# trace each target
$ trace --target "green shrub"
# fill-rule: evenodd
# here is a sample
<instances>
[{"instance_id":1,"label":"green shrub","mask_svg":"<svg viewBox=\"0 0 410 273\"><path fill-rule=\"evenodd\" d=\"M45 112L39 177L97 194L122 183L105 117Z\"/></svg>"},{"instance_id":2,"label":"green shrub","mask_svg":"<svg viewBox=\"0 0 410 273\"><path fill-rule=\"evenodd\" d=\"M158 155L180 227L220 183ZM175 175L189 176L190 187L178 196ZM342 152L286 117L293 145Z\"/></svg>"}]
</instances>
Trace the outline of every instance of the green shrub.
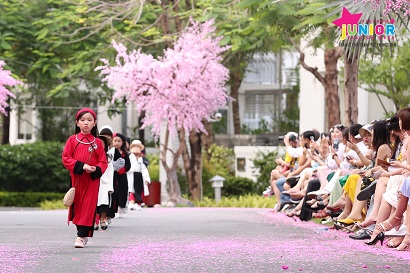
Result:
<instances>
[{"instance_id":1,"label":"green shrub","mask_svg":"<svg viewBox=\"0 0 410 273\"><path fill-rule=\"evenodd\" d=\"M260 195L249 194L244 196L240 196L222 197L220 201L216 205L214 198L204 197L202 201L192 201L196 207L234 207L257 208L273 208L276 203L276 199L274 197L268 198L264 197Z\"/></svg>"},{"instance_id":2,"label":"green shrub","mask_svg":"<svg viewBox=\"0 0 410 273\"><path fill-rule=\"evenodd\" d=\"M69 173L64 167L62 163L61 156L64 144L55 142L35 142L37 143L18 145L0 145L0 190L4 191L21 192L64 192L70 187L70 180Z\"/></svg>"},{"instance_id":3,"label":"green shrub","mask_svg":"<svg viewBox=\"0 0 410 273\"><path fill-rule=\"evenodd\" d=\"M258 152L256 155L255 159L252 160L255 167L259 172L259 174L255 177L257 177L257 181L255 184L255 191L261 194L265 189L266 187L270 185L270 174L273 169L277 167L276 159L278 155L276 151L271 151L273 152L268 152L266 153L262 152Z\"/></svg>"},{"instance_id":4,"label":"green shrub","mask_svg":"<svg viewBox=\"0 0 410 273\"><path fill-rule=\"evenodd\" d=\"M63 203L63 200L61 199L59 200L50 200L42 201L40 204L41 209L44 210L51 210L62 209L66 209L66 208Z\"/></svg>"},{"instance_id":5,"label":"green shrub","mask_svg":"<svg viewBox=\"0 0 410 273\"><path fill-rule=\"evenodd\" d=\"M223 187L221 191L222 191L222 195L227 197L230 196L243 196L255 193L256 194L254 185L256 185L254 181L248 178L240 177L229 177L228 179L224 181Z\"/></svg>"},{"instance_id":6,"label":"green shrub","mask_svg":"<svg viewBox=\"0 0 410 273\"><path fill-rule=\"evenodd\" d=\"M202 160L203 164L202 174L203 196L214 197L214 191L209 180L216 175L222 176L226 179L225 183L228 180L233 179L235 174L234 161L235 163L235 155L233 149L228 148L214 144L212 144L208 151L204 151ZM229 190L223 191L229 195ZM224 188L225 184L224 182Z\"/></svg>"},{"instance_id":7,"label":"green shrub","mask_svg":"<svg viewBox=\"0 0 410 273\"><path fill-rule=\"evenodd\" d=\"M160 165L159 154L149 154L146 156L149 161L148 169L151 180L152 181L159 181L160 175Z\"/></svg>"},{"instance_id":8,"label":"green shrub","mask_svg":"<svg viewBox=\"0 0 410 273\"><path fill-rule=\"evenodd\" d=\"M41 202L49 200L62 200L64 196L64 193L37 192L0 192L0 206L4 206L27 207L39 207Z\"/></svg>"}]
</instances>

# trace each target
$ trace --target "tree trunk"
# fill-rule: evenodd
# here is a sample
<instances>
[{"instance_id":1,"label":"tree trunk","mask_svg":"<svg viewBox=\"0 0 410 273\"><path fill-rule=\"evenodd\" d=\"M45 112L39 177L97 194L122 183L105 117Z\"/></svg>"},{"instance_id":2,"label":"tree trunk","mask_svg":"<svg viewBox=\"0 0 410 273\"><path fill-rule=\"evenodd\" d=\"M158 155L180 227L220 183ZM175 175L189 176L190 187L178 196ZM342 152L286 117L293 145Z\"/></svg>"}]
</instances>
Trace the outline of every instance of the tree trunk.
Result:
<instances>
[{"instance_id":1,"label":"tree trunk","mask_svg":"<svg viewBox=\"0 0 410 273\"><path fill-rule=\"evenodd\" d=\"M230 86L231 86L230 94L233 99L232 104L233 119L234 127L234 133L237 134L241 134L241 124L239 110L239 88L241 84L242 78L239 74L240 73L230 73L230 78L231 76L230 82L231 82Z\"/></svg>"},{"instance_id":2,"label":"tree trunk","mask_svg":"<svg viewBox=\"0 0 410 273\"><path fill-rule=\"evenodd\" d=\"M193 200L201 200L201 192L202 158L202 150L201 133L196 132L192 130L189 135L190 155L188 159L185 155L184 158L184 164L190 195ZM187 151L185 154L188 155Z\"/></svg>"},{"instance_id":3,"label":"tree trunk","mask_svg":"<svg viewBox=\"0 0 410 273\"><path fill-rule=\"evenodd\" d=\"M169 201L176 203L181 199L181 192L177 174L177 169L175 168L171 168L167 170L166 170L168 186L168 192L170 200Z\"/></svg>"},{"instance_id":4,"label":"tree trunk","mask_svg":"<svg viewBox=\"0 0 410 273\"><path fill-rule=\"evenodd\" d=\"M204 127L208 134L207 135L203 133L201 135L201 139L204 151L209 161L210 157L209 150L211 146L214 142L213 130L212 123L206 120L203 120Z\"/></svg>"},{"instance_id":5,"label":"tree trunk","mask_svg":"<svg viewBox=\"0 0 410 273\"><path fill-rule=\"evenodd\" d=\"M6 107L5 110L7 114L8 115L2 115L3 117L2 127L3 131L2 138L2 144L9 144L10 128L10 114L11 110L10 107ZM10 98L7 103L9 104L10 102Z\"/></svg>"},{"instance_id":6,"label":"tree trunk","mask_svg":"<svg viewBox=\"0 0 410 273\"><path fill-rule=\"evenodd\" d=\"M338 92L338 73L337 64L339 57L340 59L341 48L330 48L324 50L325 74L325 82L324 86L325 90L325 99L327 119L326 127L325 129L326 131L334 125L341 123L340 114L340 102Z\"/></svg>"},{"instance_id":7,"label":"tree trunk","mask_svg":"<svg viewBox=\"0 0 410 273\"><path fill-rule=\"evenodd\" d=\"M348 58L348 54L345 52L344 65L345 68L344 73L344 86L345 102L344 100L345 106L345 125L349 126L357 123L358 119L358 57L356 53L350 58Z\"/></svg>"},{"instance_id":8,"label":"tree trunk","mask_svg":"<svg viewBox=\"0 0 410 273\"><path fill-rule=\"evenodd\" d=\"M144 129L140 129L143 124L143 120L145 117L145 111L142 111L139 116L138 119L138 124L139 128L138 133L139 140L145 145L145 131Z\"/></svg>"},{"instance_id":9,"label":"tree trunk","mask_svg":"<svg viewBox=\"0 0 410 273\"><path fill-rule=\"evenodd\" d=\"M204 126L208 133L207 135L203 133L197 133L194 130L190 132L189 138L190 154L185 146L182 150L182 154L184 163L184 168L186 175L188 183L190 194L193 200L201 200L203 183L202 178L202 147L204 148L206 153L208 151L213 142L212 129L212 123L204 119L203 122Z\"/></svg>"},{"instance_id":10,"label":"tree trunk","mask_svg":"<svg viewBox=\"0 0 410 273\"><path fill-rule=\"evenodd\" d=\"M181 191L178 179L177 172L178 164L178 160L184 148L186 150L186 146L184 134L184 130L178 131L179 139L183 139L182 140L176 153L169 148L169 141L170 135L169 130L167 130L165 136L164 142L160 151L161 156L160 160L166 172L167 176L167 186L169 197L171 199L167 200L175 205L178 204L188 205L189 206L193 206L192 202L186 199L182 198ZM166 156L168 152L171 152L173 156L172 161L170 165L168 165Z\"/></svg>"}]
</instances>

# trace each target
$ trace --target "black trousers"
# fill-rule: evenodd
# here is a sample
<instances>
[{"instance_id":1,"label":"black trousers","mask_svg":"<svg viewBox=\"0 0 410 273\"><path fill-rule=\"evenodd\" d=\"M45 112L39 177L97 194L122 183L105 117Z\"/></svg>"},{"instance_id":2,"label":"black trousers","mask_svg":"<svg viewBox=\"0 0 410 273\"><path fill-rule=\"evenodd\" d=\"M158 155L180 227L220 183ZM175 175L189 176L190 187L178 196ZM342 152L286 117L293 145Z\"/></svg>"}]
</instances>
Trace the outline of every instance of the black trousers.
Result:
<instances>
[{"instance_id":1,"label":"black trousers","mask_svg":"<svg viewBox=\"0 0 410 273\"><path fill-rule=\"evenodd\" d=\"M143 189L143 180L142 173L136 172L134 174L134 181L135 199L135 203L141 204L143 201L142 197Z\"/></svg>"},{"instance_id":2,"label":"black trousers","mask_svg":"<svg viewBox=\"0 0 410 273\"><path fill-rule=\"evenodd\" d=\"M80 237L93 237L94 227L83 226L77 225L77 236Z\"/></svg>"},{"instance_id":3,"label":"black trousers","mask_svg":"<svg viewBox=\"0 0 410 273\"><path fill-rule=\"evenodd\" d=\"M309 181L306 192L301 211L299 218L303 221L309 221L312 217L312 211L308 205L306 203L308 200L307 194L312 191L315 191L320 189L321 185L320 181L318 179L314 179L314 180Z\"/></svg>"},{"instance_id":4,"label":"black trousers","mask_svg":"<svg viewBox=\"0 0 410 273\"><path fill-rule=\"evenodd\" d=\"M128 182L126 173L121 175L118 175L118 207L125 208L127 203L128 197Z\"/></svg>"}]
</instances>

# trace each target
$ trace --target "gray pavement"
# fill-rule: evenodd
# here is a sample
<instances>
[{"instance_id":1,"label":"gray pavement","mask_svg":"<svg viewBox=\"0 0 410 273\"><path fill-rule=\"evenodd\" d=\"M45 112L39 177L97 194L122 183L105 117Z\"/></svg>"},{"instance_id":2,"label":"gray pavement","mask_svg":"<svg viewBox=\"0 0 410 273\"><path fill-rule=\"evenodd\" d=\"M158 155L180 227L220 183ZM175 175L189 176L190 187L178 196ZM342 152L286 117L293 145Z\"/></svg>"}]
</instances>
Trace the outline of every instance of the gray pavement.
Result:
<instances>
[{"instance_id":1,"label":"gray pavement","mask_svg":"<svg viewBox=\"0 0 410 273\"><path fill-rule=\"evenodd\" d=\"M319 231L317 224L296 221L283 215L273 213L268 209L202 208L145 208L141 211L131 211L125 214L123 219L115 219L106 231L98 230L85 249L75 249L73 245L76 237L75 225L67 225L67 214L65 210L43 211L28 209L4 209L0 210L0 272L283 272L409 272L410 252L399 252L386 247L364 245L362 241L350 240L345 233L333 230Z\"/></svg>"}]
</instances>

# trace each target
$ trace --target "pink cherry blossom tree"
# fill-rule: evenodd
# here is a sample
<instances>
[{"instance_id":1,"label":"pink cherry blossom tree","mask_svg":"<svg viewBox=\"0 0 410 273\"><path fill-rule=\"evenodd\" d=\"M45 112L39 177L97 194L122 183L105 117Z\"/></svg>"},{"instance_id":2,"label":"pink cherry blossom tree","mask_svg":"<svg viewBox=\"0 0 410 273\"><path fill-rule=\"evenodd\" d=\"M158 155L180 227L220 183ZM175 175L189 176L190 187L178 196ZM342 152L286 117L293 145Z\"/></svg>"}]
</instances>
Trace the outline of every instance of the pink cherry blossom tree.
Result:
<instances>
[{"instance_id":1,"label":"pink cherry blossom tree","mask_svg":"<svg viewBox=\"0 0 410 273\"><path fill-rule=\"evenodd\" d=\"M22 83L11 76L11 72L3 69L5 62L1 60L0 61L0 112L4 114L4 115L8 115L6 109L8 106L8 102L9 98L15 98L15 95L9 91L6 87L6 86L11 87L21 84Z\"/></svg>"},{"instance_id":2,"label":"pink cherry blossom tree","mask_svg":"<svg viewBox=\"0 0 410 273\"><path fill-rule=\"evenodd\" d=\"M387 13L400 13L405 15L406 16L410 15L410 0L355 0L352 2L356 3L361 2L365 3L370 2L370 3L374 9L378 9L379 7L384 6L384 12Z\"/></svg>"},{"instance_id":3,"label":"pink cherry blossom tree","mask_svg":"<svg viewBox=\"0 0 410 273\"><path fill-rule=\"evenodd\" d=\"M165 49L163 57L156 58L137 50L128 53L125 46L113 42L113 46L117 50L116 65L111 66L107 60L103 59L104 65L97 68L103 76L103 81L115 91L113 99L125 99L129 102L134 102L139 112L146 111L143 121L143 127L150 126L154 135L158 137L164 124L166 124L166 131L164 140L161 144L161 161L166 172L170 201L177 203L187 201L182 199L179 183L177 177L177 163L181 155L188 154L187 143L187 137L190 132L201 132L207 134L204 124L217 110L226 105L229 98L226 93L225 86L228 79L229 71L221 64L222 58L221 54L229 47L221 47L219 43L222 37L215 37L215 27L212 20L200 24L191 20L191 24L174 43L172 48ZM169 148L170 134L176 130L180 145L176 151ZM166 162L168 152L172 154L172 163ZM202 167L202 161L198 167Z\"/></svg>"}]
</instances>

